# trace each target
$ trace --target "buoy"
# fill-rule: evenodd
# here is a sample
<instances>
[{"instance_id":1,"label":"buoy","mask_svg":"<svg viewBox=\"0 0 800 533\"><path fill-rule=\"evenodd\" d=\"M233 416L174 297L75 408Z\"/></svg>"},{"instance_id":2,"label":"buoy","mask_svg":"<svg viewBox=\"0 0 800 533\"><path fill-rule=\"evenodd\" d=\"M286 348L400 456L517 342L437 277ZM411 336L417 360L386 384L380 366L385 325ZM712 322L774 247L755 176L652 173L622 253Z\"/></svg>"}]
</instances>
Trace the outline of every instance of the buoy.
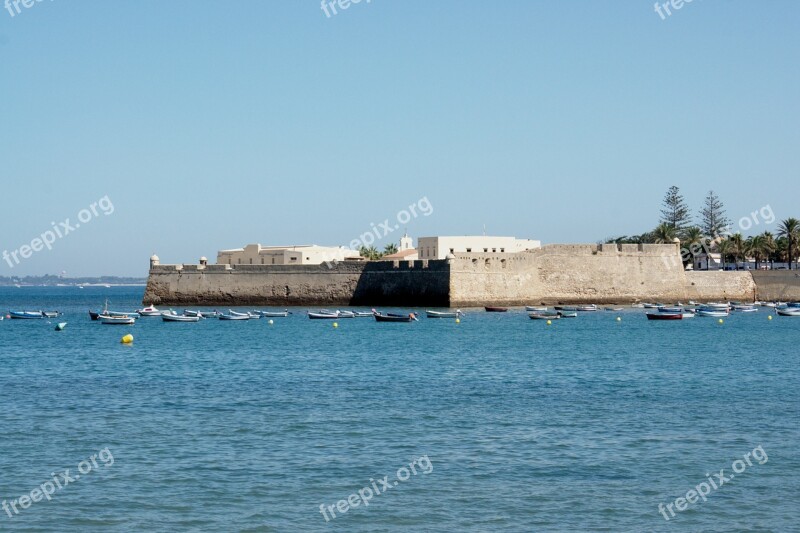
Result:
<instances>
[{"instance_id":1,"label":"buoy","mask_svg":"<svg viewBox=\"0 0 800 533\"><path fill-rule=\"evenodd\" d=\"M720 318L718 322L720 323L718 324L722 324L724 323L723 319Z\"/></svg>"},{"instance_id":2,"label":"buoy","mask_svg":"<svg viewBox=\"0 0 800 533\"><path fill-rule=\"evenodd\" d=\"M125 344L129 344L133 343L134 338L131 334L127 334L121 338L121 343Z\"/></svg>"},{"instance_id":3,"label":"buoy","mask_svg":"<svg viewBox=\"0 0 800 533\"><path fill-rule=\"evenodd\" d=\"M334 328L338 328L338 322L334 322L333 325Z\"/></svg>"},{"instance_id":4,"label":"buoy","mask_svg":"<svg viewBox=\"0 0 800 533\"><path fill-rule=\"evenodd\" d=\"M621 321L621 317L616 317L616 321L618 322Z\"/></svg>"},{"instance_id":5,"label":"buoy","mask_svg":"<svg viewBox=\"0 0 800 533\"><path fill-rule=\"evenodd\" d=\"M63 323L58 323L55 327L55 331L61 331L65 328L67 324L66 322L61 322Z\"/></svg>"},{"instance_id":6,"label":"buoy","mask_svg":"<svg viewBox=\"0 0 800 533\"><path fill-rule=\"evenodd\" d=\"M274 323L274 322L271 318L268 322L269 325L273 325Z\"/></svg>"},{"instance_id":7,"label":"buoy","mask_svg":"<svg viewBox=\"0 0 800 533\"><path fill-rule=\"evenodd\" d=\"M768 320L772 320L773 319L772 315L768 315Z\"/></svg>"},{"instance_id":8,"label":"buoy","mask_svg":"<svg viewBox=\"0 0 800 533\"><path fill-rule=\"evenodd\" d=\"M458 324L460 323L460 318L456 318L455 322Z\"/></svg>"},{"instance_id":9,"label":"buoy","mask_svg":"<svg viewBox=\"0 0 800 533\"><path fill-rule=\"evenodd\" d=\"M552 324L551 320L547 320L547 325L551 325Z\"/></svg>"}]
</instances>

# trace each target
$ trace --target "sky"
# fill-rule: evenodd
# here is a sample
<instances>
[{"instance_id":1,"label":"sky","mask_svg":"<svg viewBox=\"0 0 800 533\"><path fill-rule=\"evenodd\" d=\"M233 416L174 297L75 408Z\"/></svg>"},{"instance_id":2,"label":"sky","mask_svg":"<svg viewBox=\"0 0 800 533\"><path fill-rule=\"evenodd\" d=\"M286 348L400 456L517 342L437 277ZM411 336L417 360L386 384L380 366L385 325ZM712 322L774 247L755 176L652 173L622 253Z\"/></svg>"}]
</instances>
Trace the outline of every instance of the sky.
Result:
<instances>
[{"instance_id":1,"label":"sky","mask_svg":"<svg viewBox=\"0 0 800 533\"><path fill-rule=\"evenodd\" d=\"M8 253L0 263L0 276L52 274L146 276L150 254L157 253L163 263L194 263L201 255L215 261L217 250L258 242L264 245L312 244L346 246L388 219L375 246L398 241L405 227L412 237L443 235L510 235L553 243L592 243L611 236L643 233L658 224L660 204L669 185L677 185L696 214L708 190L717 191L733 221L751 218L750 234L776 228L750 215L768 206L777 219L799 216L800 124L800 1L696 0L659 16L652 1L538 0L475 1L365 0L326 14L318 0L160 1L46 0L0 10L0 252Z\"/></svg>"}]
</instances>

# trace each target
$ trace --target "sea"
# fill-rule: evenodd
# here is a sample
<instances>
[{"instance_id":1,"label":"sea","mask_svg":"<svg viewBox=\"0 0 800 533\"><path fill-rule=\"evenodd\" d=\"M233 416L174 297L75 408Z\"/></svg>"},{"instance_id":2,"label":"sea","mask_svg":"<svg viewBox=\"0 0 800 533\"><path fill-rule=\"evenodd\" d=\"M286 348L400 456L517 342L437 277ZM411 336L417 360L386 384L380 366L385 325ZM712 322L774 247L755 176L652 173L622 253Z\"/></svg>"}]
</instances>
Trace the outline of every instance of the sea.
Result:
<instances>
[{"instance_id":1,"label":"sea","mask_svg":"<svg viewBox=\"0 0 800 533\"><path fill-rule=\"evenodd\" d=\"M424 309L383 309L423 315L413 323L378 323L372 318L308 320L305 308L290 308L290 317L244 321L204 320L198 323L165 323L159 318L141 317L134 326L112 326L89 320L88 310L131 311L141 306L143 287L0 287L0 310L62 310L58 319L0 321L0 531L118 532L471 531L592 531L623 532L800 531L800 318L771 317L769 309L726 317L650 322L641 308L581 313L577 318L551 321L530 320L522 308L501 314L466 308L461 319L426 319ZM120 342L129 333L133 343Z\"/></svg>"}]
</instances>

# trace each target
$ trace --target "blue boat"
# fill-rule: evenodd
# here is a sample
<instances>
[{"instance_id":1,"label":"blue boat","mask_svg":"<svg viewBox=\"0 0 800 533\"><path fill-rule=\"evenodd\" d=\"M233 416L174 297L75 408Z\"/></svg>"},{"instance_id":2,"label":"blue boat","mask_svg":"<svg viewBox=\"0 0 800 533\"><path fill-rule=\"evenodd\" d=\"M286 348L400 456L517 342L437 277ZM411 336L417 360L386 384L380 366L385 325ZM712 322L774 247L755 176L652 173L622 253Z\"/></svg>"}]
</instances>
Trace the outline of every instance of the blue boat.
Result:
<instances>
[{"instance_id":1,"label":"blue boat","mask_svg":"<svg viewBox=\"0 0 800 533\"><path fill-rule=\"evenodd\" d=\"M9 311L9 315L11 319L45 319L45 314L41 311L37 311L33 312L29 311Z\"/></svg>"}]
</instances>

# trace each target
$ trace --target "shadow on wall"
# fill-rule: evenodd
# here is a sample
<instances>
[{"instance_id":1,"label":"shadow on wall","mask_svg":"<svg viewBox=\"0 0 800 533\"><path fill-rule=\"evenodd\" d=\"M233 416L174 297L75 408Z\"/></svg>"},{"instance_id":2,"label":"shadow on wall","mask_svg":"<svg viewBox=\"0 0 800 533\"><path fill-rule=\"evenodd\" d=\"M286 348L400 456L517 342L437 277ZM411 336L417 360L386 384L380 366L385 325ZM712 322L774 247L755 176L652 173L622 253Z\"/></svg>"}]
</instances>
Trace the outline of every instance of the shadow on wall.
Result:
<instances>
[{"instance_id":1,"label":"shadow on wall","mask_svg":"<svg viewBox=\"0 0 800 533\"><path fill-rule=\"evenodd\" d=\"M449 307L450 287L449 266L446 261L426 260L417 261L380 261L367 263L358 280L350 304L356 306L378 306Z\"/></svg>"}]
</instances>

